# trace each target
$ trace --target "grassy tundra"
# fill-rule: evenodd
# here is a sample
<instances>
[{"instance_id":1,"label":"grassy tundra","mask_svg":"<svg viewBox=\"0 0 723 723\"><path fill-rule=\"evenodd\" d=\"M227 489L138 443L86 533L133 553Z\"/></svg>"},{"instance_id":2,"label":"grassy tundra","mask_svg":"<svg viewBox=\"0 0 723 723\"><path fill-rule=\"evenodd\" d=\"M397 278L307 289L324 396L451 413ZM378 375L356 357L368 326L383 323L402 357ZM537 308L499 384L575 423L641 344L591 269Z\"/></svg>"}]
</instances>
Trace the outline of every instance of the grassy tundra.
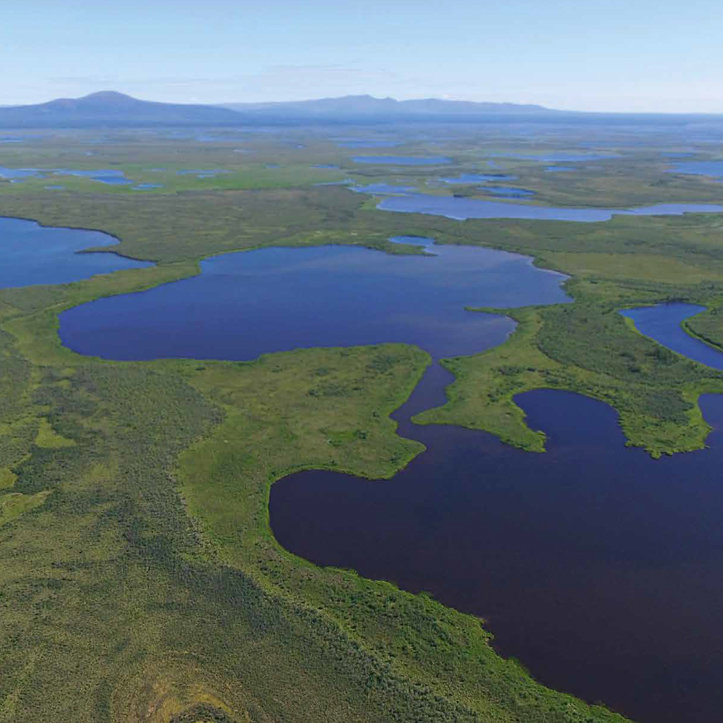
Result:
<instances>
[{"instance_id":1,"label":"grassy tundra","mask_svg":"<svg viewBox=\"0 0 723 723\"><path fill-rule=\"evenodd\" d=\"M94 298L141 289L196 273L198 260L213 254L274 245L359 244L395 253L416 251L387 243L394 234L421 234L448 243L487 245L534 255L536 263L568 273L572 305L515 310L519 328L507 343L482 355L446 361L456 375L447 406L420 414L419 422L444 422L485 429L522 448L540 451L545 439L529 430L512 397L527 389L549 387L589 394L616 407L627 439L656 455L703 446L708 429L695 403L700 392L723 391L723 375L681 358L636 333L617 313L622 306L678 299L718 308L723 290L720 217L619 218L599 224L451 220L374 211L365 196L314 183L354 173L359 181L393 180L402 174L421 184L420 170L354 169L336 145L312 136L301 149L275 146L267 139L245 142L255 159L248 170L230 168L235 141L186 147L140 134L96 150L95 167L120 167L140 181L152 177L151 167L163 165L164 188L142 193L77 178L63 190L45 190L38 180L0 188L0 214L37 219L44 224L97 228L120 238L119 253L159 264L70 284L0 290L0 722L51 721L186 723L201 721L464 721L585 723L624 720L620 715L543 687L515 662L498 657L480 620L346 570L319 569L279 548L268 526L269 485L293 469L330 468L370 477L389 477L422 450L418 443L398 437L388 415L406 399L430 360L425 352L399 343L347 349L311 349L270 355L245 363L180 360L117 363L79 356L61 346L56 333L58 311ZM536 183L540 200L589 199L614 206L630 189L618 179L630 177L623 161L607 161L602 172L581 171L574 184L522 160L511 164L523 185ZM663 176L657 160L635 173L633 202L713 199L712 183L690 177ZM82 136L3 150L2 163L42 167L81 162ZM719 315L713 311L688 323L695 334L714 342L721 338ZM209 180L175 175L181 156L185 168L226 168L233 172ZM461 146L449 149L459 172L476 159ZM315 163L338 163L344 171L308 168Z\"/></svg>"}]
</instances>

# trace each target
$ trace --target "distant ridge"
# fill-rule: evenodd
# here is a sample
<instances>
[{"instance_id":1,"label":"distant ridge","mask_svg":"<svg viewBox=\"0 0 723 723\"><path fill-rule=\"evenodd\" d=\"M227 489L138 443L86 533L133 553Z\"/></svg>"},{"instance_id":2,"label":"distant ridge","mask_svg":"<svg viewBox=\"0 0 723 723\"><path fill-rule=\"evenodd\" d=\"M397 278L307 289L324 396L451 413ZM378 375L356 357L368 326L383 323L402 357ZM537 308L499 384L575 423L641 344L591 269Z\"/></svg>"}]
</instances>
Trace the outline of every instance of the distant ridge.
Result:
<instances>
[{"instance_id":1,"label":"distant ridge","mask_svg":"<svg viewBox=\"0 0 723 723\"><path fill-rule=\"evenodd\" d=\"M255 103L234 103L219 105L175 104L141 100L115 91L101 91L79 98L63 98L35 105L11 106L0 107L0 128L31 128L136 127L160 125L173 126L222 126L267 123L322 122L380 122L400 120L473 120L477 118L506 115L531 115L560 113L539 106L508 103L484 103L430 99L400 101L390 98L380 98L364 95L291 102Z\"/></svg>"},{"instance_id":2,"label":"distant ridge","mask_svg":"<svg viewBox=\"0 0 723 723\"><path fill-rule=\"evenodd\" d=\"M161 125L237 125L240 119L238 114L231 109L205 105L170 104L140 100L114 91L101 91L76 99L58 99L35 105L0 107L0 127L9 128L66 127L111 127Z\"/></svg>"},{"instance_id":3,"label":"distant ridge","mask_svg":"<svg viewBox=\"0 0 723 723\"><path fill-rule=\"evenodd\" d=\"M527 122L541 123L654 122L674 125L718 121L722 116L703 114L668 114L590 113L549 109L539 105L527 104L459 101L432 98L400 101L392 98L378 98L368 95L353 95L302 101L255 103L233 103L214 105L162 103L137 99L115 91L101 91L75 99L63 98L35 105L0 106L0 128L79 128L177 126L203 127L216 126L382 123L404 122L415 123L434 122L457 123L504 123Z\"/></svg>"},{"instance_id":4,"label":"distant ridge","mask_svg":"<svg viewBox=\"0 0 723 723\"><path fill-rule=\"evenodd\" d=\"M431 118L472 118L476 116L487 116L491 114L536 114L559 113L539 105L525 104L460 101L429 98L425 99L399 101L392 98L378 98L368 95L351 95L341 97L302 101L257 103L229 103L221 106L248 115L305 119L368 119L393 120Z\"/></svg>"}]
</instances>

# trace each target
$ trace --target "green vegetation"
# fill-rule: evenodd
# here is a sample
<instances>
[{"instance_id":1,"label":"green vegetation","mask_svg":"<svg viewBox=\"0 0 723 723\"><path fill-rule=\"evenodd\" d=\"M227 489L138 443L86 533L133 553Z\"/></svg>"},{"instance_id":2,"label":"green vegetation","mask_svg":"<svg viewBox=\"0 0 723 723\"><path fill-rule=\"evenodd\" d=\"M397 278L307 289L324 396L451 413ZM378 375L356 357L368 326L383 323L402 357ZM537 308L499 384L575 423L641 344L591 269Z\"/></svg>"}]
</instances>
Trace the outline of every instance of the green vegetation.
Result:
<instances>
[{"instance_id":1,"label":"green vegetation","mask_svg":"<svg viewBox=\"0 0 723 723\"><path fill-rule=\"evenodd\" d=\"M630 444L646 448L653 456L702 448L710 429L695 403L700 393L723 390L723 375L687 360L631 330L631 325L617 313L615 306L602 306L598 298L586 296L578 286L577 303L563 306L516 310L509 314L518 321L518 327L508 343L477 356L457 358L444 363L457 377L448 390L449 403L440 408L426 411L416 416L414 422L456 424L492 432L508 443L532 451L544 451L544 434L526 427L523 411L514 403L514 396L524 391L541 388L569 390L597 398L613 406L619 413L621 426Z\"/></svg>"},{"instance_id":2,"label":"green vegetation","mask_svg":"<svg viewBox=\"0 0 723 723\"><path fill-rule=\"evenodd\" d=\"M723 351L723 309L720 305L716 305L707 310L688 319L684 323L684 328L690 333L716 348Z\"/></svg>"},{"instance_id":3,"label":"green vegetation","mask_svg":"<svg viewBox=\"0 0 723 723\"><path fill-rule=\"evenodd\" d=\"M484 354L446 362L457 376L447 406L420 414L419 421L452 423L485 429L524 449L542 451L545 436L528 429L513 396L528 389L544 387L582 392L614 405L628 440L657 454L702 447L708 430L695 402L702 391L723 391L723 375L683 359L637 333L616 311L623 306L677 299L718 307L722 291L721 217L619 218L604 224L467 221L376 212L365 197L334 187L313 188L300 170L309 160L346 164L338 149L312 135L301 150L263 140L179 145L138 130L95 149L94 167L119 167L139 181L157 164L170 175L184 168L226 168L237 143L254 151L254 167L213 179L183 178L159 193L132 193L80 179L69 191L44 191L39 183L6 185L0 192L0 214L34 218L46 224L98 228L120 238L119 253L160 262L157 267L119 272L64 286L1 290L0 298L0 722L176 723L264 721L487 721L497 723L588 723L623 721L623 717L538 685L518 663L498 657L480 620L384 582L365 580L351 571L319 568L282 550L268 527L268 494L272 483L294 469L326 468L388 479L422 449L418 443L398 437L388 415L409 395L430 359L422 350L397 344L348 349L313 349L270 355L249 363L176 361L117 363L82 357L60 346L56 331L59 311L91 299L146 288L196 273L198 259L214 254L273 245L358 244L393 253L420 253L420 249L389 244L390 235L429 235L444 243L486 245L534 255L537 263L572 274L572 305L514 310L519 327L507 343ZM631 202L704 199L705 180L670 175L647 185L625 165L606 164L600 180L584 171L573 181L542 172L535 163L516 162L522 187L539 177L541 198L598 197L607 206L637 183ZM81 133L2 150L0 164L36 167L81 167L89 138ZM419 179L420 170L356 169L356 180ZM718 340L713 311L689 322L694 333ZM478 161L462 142L449 151L465 171ZM279 188L263 190L278 169L260 169L271 160L296 169L279 174Z\"/></svg>"}]
</instances>

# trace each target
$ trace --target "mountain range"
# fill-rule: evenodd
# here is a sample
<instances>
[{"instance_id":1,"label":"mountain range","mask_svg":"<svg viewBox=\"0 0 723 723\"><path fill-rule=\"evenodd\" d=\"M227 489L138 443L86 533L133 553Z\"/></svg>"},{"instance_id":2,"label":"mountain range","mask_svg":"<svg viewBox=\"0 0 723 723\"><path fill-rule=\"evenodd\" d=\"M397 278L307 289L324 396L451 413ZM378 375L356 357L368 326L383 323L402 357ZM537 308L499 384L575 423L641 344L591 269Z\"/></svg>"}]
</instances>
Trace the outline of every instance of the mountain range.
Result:
<instances>
[{"instance_id":1,"label":"mountain range","mask_svg":"<svg viewBox=\"0 0 723 723\"><path fill-rule=\"evenodd\" d=\"M433 98L401 101L391 98L378 98L368 95L357 95L314 100L262 103L231 103L223 106L244 114L254 115L281 116L308 119L343 118L406 119L485 116L492 114L511 114L548 113L555 112L538 105L444 100Z\"/></svg>"},{"instance_id":2,"label":"mountain range","mask_svg":"<svg viewBox=\"0 0 723 723\"><path fill-rule=\"evenodd\" d=\"M430 99L400 101L390 98L381 99L366 95L291 102L261 103L230 103L221 106L161 103L142 100L114 91L102 91L76 99L58 99L35 105L11 106L0 107L0 127L7 128L137 127L158 125L175 126L228 126L264 123L321 122L378 122L408 120L465 120L502 115L533 115L559 113L539 106L504 103L483 103Z\"/></svg>"}]
</instances>

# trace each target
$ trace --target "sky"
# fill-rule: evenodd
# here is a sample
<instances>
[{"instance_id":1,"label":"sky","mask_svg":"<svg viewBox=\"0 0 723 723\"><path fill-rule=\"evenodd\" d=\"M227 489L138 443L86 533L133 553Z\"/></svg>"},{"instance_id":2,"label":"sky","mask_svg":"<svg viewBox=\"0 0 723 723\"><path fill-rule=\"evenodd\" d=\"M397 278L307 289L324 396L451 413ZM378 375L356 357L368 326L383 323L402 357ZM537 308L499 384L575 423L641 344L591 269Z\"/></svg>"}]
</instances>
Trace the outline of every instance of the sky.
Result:
<instances>
[{"instance_id":1,"label":"sky","mask_svg":"<svg viewBox=\"0 0 723 723\"><path fill-rule=\"evenodd\" d=\"M213 103L292 100L360 94L401 99L431 97L481 101L535 103L555 108L594 111L684 112L723 113L723 1L712 0L366 0L2 0L0 14L0 105L36 103L59 97L76 97L100 90L115 90L153 101Z\"/></svg>"}]
</instances>

